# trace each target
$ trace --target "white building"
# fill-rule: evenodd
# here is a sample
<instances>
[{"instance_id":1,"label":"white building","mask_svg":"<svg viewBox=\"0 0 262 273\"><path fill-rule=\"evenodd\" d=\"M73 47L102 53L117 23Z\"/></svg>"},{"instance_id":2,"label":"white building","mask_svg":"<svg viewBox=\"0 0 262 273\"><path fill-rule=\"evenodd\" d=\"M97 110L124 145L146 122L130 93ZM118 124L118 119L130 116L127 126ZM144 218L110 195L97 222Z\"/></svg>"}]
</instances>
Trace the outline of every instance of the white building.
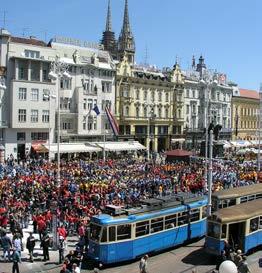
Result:
<instances>
[{"instance_id":1,"label":"white building","mask_svg":"<svg viewBox=\"0 0 262 273\"><path fill-rule=\"evenodd\" d=\"M115 68L110 56L106 51L85 47L91 45L79 46L54 41L47 44L32 37L28 39L11 36L9 32L2 29L0 33L0 71L5 80L6 90L1 92L0 118L1 141L5 149L5 159L12 154L16 158L22 158L31 150L31 146L38 142L46 142L50 139L51 143L56 142L55 120L58 107L58 91L60 96L60 114L61 142L102 140L105 130L109 128L103 110L107 104L113 111L115 98L114 80L115 76ZM66 62L72 79L67 81L63 80L58 86L48 78L52 63L58 54L61 61ZM92 110L96 104L100 112L99 116ZM49 138L49 129L51 133Z\"/></svg>"}]
</instances>

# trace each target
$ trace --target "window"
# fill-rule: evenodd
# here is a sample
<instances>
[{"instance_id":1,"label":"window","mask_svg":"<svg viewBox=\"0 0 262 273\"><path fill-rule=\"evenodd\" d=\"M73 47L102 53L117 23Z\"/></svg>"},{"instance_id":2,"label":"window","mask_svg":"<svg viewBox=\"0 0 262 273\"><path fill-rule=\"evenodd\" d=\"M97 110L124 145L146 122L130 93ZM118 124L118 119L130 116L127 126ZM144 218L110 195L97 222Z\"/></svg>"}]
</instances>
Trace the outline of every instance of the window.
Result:
<instances>
[{"instance_id":1,"label":"window","mask_svg":"<svg viewBox=\"0 0 262 273\"><path fill-rule=\"evenodd\" d=\"M212 222L208 222L207 232L207 236L212 237L218 239L220 238L220 225Z\"/></svg>"},{"instance_id":2,"label":"window","mask_svg":"<svg viewBox=\"0 0 262 273\"><path fill-rule=\"evenodd\" d=\"M18 112L18 122L26 122L26 109L19 109Z\"/></svg>"},{"instance_id":3,"label":"window","mask_svg":"<svg viewBox=\"0 0 262 273\"><path fill-rule=\"evenodd\" d=\"M142 221L144 222L140 222L136 223L136 237L139 237L149 234L149 221Z\"/></svg>"},{"instance_id":4,"label":"window","mask_svg":"<svg viewBox=\"0 0 262 273\"><path fill-rule=\"evenodd\" d=\"M165 108L165 118L168 118L169 116L169 112L168 108Z\"/></svg>"},{"instance_id":5,"label":"window","mask_svg":"<svg viewBox=\"0 0 262 273\"><path fill-rule=\"evenodd\" d=\"M83 109L86 110L87 108L87 99L84 99L83 102Z\"/></svg>"},{"instance_id":6,"label":"window","mask_svg":"<svg viewBox=\"0 0 262 273\"><path fill-rule=\"evenodd\" d=\"M36 59L40 58L40 52L38 51L29 50L25 50L24 53L25 53L25 57L30 58L38 58Z\"/></svg>"},{"instance_id":7,"label":"window","mask_svg":"<svg viewBox=\"0 0 262 273\"><path fill-rule=\"evenodd\" d=\"M51 90L46 89L43 89L43 101L49 101L50 99L50 94L51 96L50 91Z\"/></svg>"},{"instance_id":8,"label":"window","mask_svg":"<svg viewBox=\"0 0 262 273\"><path fill-rule=\"evenodd\" d=\"M49 137L49 133L47 132L32 132L31 135L31 140L47 140Z\"/></svg>"},{"instance_id":9,"label":"window","mask_svg":"<svg viewBox=\"0 0 262 273\"><path fill-rule=\"evenodd\" d=\"M220 94L221 93L217 92L217 101L221 100L220 99Z\"/></svg>"},{"instance_id":10,"label":"window","mask_svg":"<svg viewBox=\"0 0 262 273\"><path fill-rule=\"evenodd\" d=\"M255 217L257 218L254 218L250 220L250 229L249 233L251 233L257 230L258 230L259 221L259 217Z\"/></svg>"},{"instance_id":11,"label":"window","mask_svg":"<svg viewBox=\"0 0 262 273\"><path fill-rule=\"evenodd\" d=\"M62 78L60 82L60 88L63 89L71 89L72 80L70 79L66 79Z\"/></svg>"},{"instance_id":12,"label":"window","mask_svg":"<svg viewBox=\"0 0 262 273\"><path fill-rule=\"evenodd\" d=\"M40 81L40 62L31 61L31 81Z\"/></svg>"},{"instance_id":13,"label":"window","mask_svg":"<svg viewBox=\"0 0 262 273\"><path fill-rule=\"evenodd\" d=\"M42 122L44 123L48 123L49 121L50 116L49 111L50 110L43 110L42 113Z\"/></svg>"},{"instance_id":14,"label":"window","mask_svg":"<svg viewBox=\"0 0 262 273\"><path fill-rule=\"evenodd\" d=\"M49 64L44 62L43 64L42 62L42 81L47 82L49 81L48 75L50 68L49 69Z\"/></svg>"},{"instance_id":15,"label":"window","mask_svg":"<svg viewBox=\"0 0 262 273\"><path fill-rule=\"evenodd\" d=\"M90 224L90 239L94 241L99 241L101 230L101 226L96 225L94 224Z\"/></svg>"},{"instance_id":16,"label":"window","mask_svg":"<svg viewBox=\"0 0 262 273\"><path fill-rule=\"evenodd\" d=\"M125 106L125 113L124 111L125 115L125 116L129 116L129 106Z\"/></svg>"},{"instance_id":17,"label":"window","mask_svg":"<svg viewBox=\"0 0 262 273\"><path fill-rule=\"evenodd\" d=\"M91 111L93 108L93 100L92 99L88 99L88 102L87 107L88 111Z\"/></svg>"},{"instance_id":18,"label":"window","mask_svg":"<svg viewBox=\"0 0 262 273\"><path fill-rule=\"evenodd\" d=\"M190 93L189 94L190 90L188 89L186 91L186 95L189 99Z\"/></svg>"},{"instance_id":19,"label":"window","mask_svg":"<svg viewBox=\"0 0 262 273\"><path fill-rule=\"evenodd\" d=\"M195 98L195 90L193 90L192 93L192 97Z\"/></svg>"},{"instance_id":20,"label":"window","mask_svg":"<svg viewBox=\"0 0 262 273\"><path fill-rule=\"evenodd\" d=\"M128 96L129 98L129 91L128 86L124 86L122 92L123 97L127 98Z\"/></svg>"},{"instance_id":21,"label":"window","mask_svg":"<svg viewBox=\"0 0 262 273\"><path fill-rule=\"evenodd\" d=\"M24 132L17 132L17 141L25 141L26 139L26 133Z\"/></svg>"},{"instance_id":22,"label":"window","mask_svg":"<svg viewBox=\"0 0 262 273\"><path fill-rule=\"evenodd\" d=\"M147 101L147 92L148 91L144 90L144 101Z\"/></svg>"},{"instance_id":23,"label":"window","mask_svg":"<svg viewBox=\"0 0 262 273\"><path fill-rule=\"evenodd\" d=\"M170 215L165 217L165 229L168 229L176 227L177 216L175 213L174 215Z\"/></svg>"},{"instance_id":24,"label":"window","mask_svg":"<svg viewBox=\"0 0 262 273\"><path fill-rule=\"evenodd\" d=\"M89 80L83 80L83 84L81 85L83 85L83 89L86 91L89 91Z\"/></svg>"},{"instance_id":25,"label":"window","mask_svg":"<svg viewBox=\"0 0 262 273\"><path fill-rule=\"evenodd\" d=\"M34 101L38 101L39 99L39 90L37 89L31 89L31 100Z\"/></svg>"},{"instance_id":26,"label":"window","mask_svg":"<svg viewBox=\"0 0 262 273\"><path fill-rule=\"evenodd\" d=\"M221 236L222 240L224 238L226 238L227 229L227 225L225 224L222 225L222 231Z\"/></svg>"},{"instance_id":27,"label":"window","mask_svg":"<svg viewBox=\"0 0 262 273\"><path fill-rule=\"evenodd\" d=\"M86 121L83 121L83 130L86 130Z\"/></svg>"},{"instance_id":28,"label":"window","mask_svg":"<svg viewBox=\"0 0 262 273\"><path fill-rule=\"evenodd\" d=\"M139 89L136 89L136 100L139 100L140 96L139 95Z\"/></svg>"},{"instance_id":29,"label":"window","mask_svg":"<svg viewBox=\"0 0 262 273\"><path fill-rule=\"evenodd\" d=\"M160 119L162 116L162 107L159 107L158 110L158 115Z\"/></svg>"},{"instance_id":30,"label":"window","mask_svg":"<svg viewBox=\"0 0 262 273\"><path fill-rule=\"evenodd\" d=\"M107 227L103 227L102 231L101 242L107 242Z\"/></svg>"},{"instance_id":31,"label":"window","mask_svg":"<svg viewBox=\"0 0 262 273\"><path fill-rule=\"evenodd\" d=\"M28 62L26 61L19 60L18 63L18 79L21 80L28 80Z\"/></svg>"},{"instance_id":32,"label":"window","mask_svg":"<svg viewBox=\"0 0 262 273\"><path fill-rule=\"evenodd\" d=\"M189 113L190 106L188 105L186 105L186 114L190 114Z\"/></svg>"},{"instance_id":33,"label":"window","mask_svg":"<svg viewBox=\"0 0 262 273\"><path fill-rule=\"evenodd\" d=\"M34 123L38 122L38 110L34 109L32 109L31 112L31 122Z\"/></svg>"},{"instance_id":34,"label":"window","mask_svg":"<svg viewBox=\"0 0 262 273\"><path fill-rule=\"evenodd\" d=\"M178 109L178 118L181 118L181 109Z\"/></svg>"},{"instance_id":35,"label":"window","mask_svg":"<svg viewBox=\"0 0 262 273\"><path fill-rule=\"evenodd\" d=\"M131 225L129 224L125 225L121 225L117 226L117 239L118 241L123 240L130 239L131 237Z\"/></svg>"},{"instance_id":36,"label":"window","mask_svg":"<svg viewBox=\"0 0 262 273\"><path fill-rule=\"evenodd\" d=\"M153 233L158 232L163 230L163 217L159 218L153 219L151 221L151 227L150 232Z\"/></svg>"},{"instance_id":37,"label":"window","mask_svg":"<svg viewBox=\"0 0 262 273\"><path fill-rule=\"evenodd\" d=\"M260 216L259 223L259 229L262 229L262 216Z\"/></svg>"},{"instance_id":38,"label":"window","mask_svg":"<svg viewBox=\"0 0 262 273\"><path fill-rule=\"evenodd\" d=\"M186 212L181 212L179 213L178 214L178 226L184 225L188 223L188 213Z\"/></svg>"},{"instance_id":39,"label":"window","mask_svg":"<svg viewBox=\"0 0 262 273\"><path fill-rule=\"evenodd\" d=\"M151 95L151 99L153 103L155 100L155 93L152 89Z\"/></svg>"},{"instance_id":40,"label":"window","mask_svg":"<svg viewBox=\"0 0 262 273\"><path fill-rule=\"evenodd\" d=\"M64 130L68 130L72 129L72 123L68 122L63 122L62 125L62 129Z\"/></svg>"},{"instance_id":41,"label":"window","mask_svg":"<svg viewBox=\"0 0 262 273\"><path fill-rule=\"evenodd\" d=\"M167 91L165 94L165 101L168 102L169 100L169 93Z\"/></svg>"},{"instance_id":42,"label":"window","mask_svg":"<svg viewBox=\"0 0 262 273\"><path fill-rule=\"evenodd\" d=\"M144 107L143 110L144 114L143 112L144 117L147 117L147 107Z\"/></svg>"},{"instance_id":43,"label":"window","mask_svg":"<svg viewBox=\"0 0 262 273\"><path fill-rule=\"evenodd\" d=\"M112 89L112 85L111 82L102 82L102 92L106 93L110 93Z\"/></svg>"},{"instance_id":44,"label":"window","mask_svg":"<svg viewBox=\"0 0 262 273\"><path fill-rule=\"evenodd\" d=\"M109 229L109 242L115 241L116 239L116 231L115 226L110 226Z\"/></svg>"},{"instance_id":45,"label":"window","mask_svg":"<svg viewBox=\"0 0 262 273\"><path fill-rule=\"evenodd\" d=\"M19 100L24 100L25 101L27 97L27 89L25 88L19 88L19 92L18 97Z\"/></svg>"},{"instance_id":46,"label":"window","mask_svg":"<svg viewBox=\"0 0 262 273\"><path fill-rule=\"evenodd\" d=\"M136 117L139 117L140 112L139 109L140 111L139 107L136 107Z\"/></svg>"},{"instance_id":47,"label":"window","mask_svg":"<svg viewBox=\"0 0 262 273\"><path fill-rule=\"evenodd\" d=\"M158 101L161 102L162 100L162 92L160 90L158 93Z\"/></svg>"},{"instance_id":48,"label":"window","mask_svg":"<svg viewBox=\"0 0 262 273\"><path fill-rule=\"evenodd\" d=\"M193 222L198 221L200 218L200 210L198 209L192 209L190 212L190 221Z\"/></svg>"}]
</instances>

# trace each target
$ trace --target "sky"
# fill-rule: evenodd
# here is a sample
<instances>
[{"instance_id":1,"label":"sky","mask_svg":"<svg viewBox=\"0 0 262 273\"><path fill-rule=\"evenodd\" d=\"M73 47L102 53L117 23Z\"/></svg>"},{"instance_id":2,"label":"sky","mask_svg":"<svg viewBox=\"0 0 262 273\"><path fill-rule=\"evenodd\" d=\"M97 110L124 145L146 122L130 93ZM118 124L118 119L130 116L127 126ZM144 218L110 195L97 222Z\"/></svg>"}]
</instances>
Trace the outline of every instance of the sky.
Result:
<instances>
[{"instance_id":1,"label":"sky","mask_svg":"<svg viewBox=\"0 0 262 273\"><path fill-rule=\"evenodd\" d=\"M130 21L136 44L136 63L149 63L160 68L173 66L177 58L183 70L189 68L194 54L197 60L202 53L208 67L227 74L228 79L236 83L242 88L258 90L262 79L262 0L257 0L133 0L129 0L129 11ZM40 39L47 41L56 36L62 36L96 42L100 41L104 30L108 0L2 0L0 7L0 26L4 27L4 12L5 14L5 27L15 36L35 36ZM123 20L124 0L111 0L113 30L118 38Z\"/></svg>"}]
</instances>

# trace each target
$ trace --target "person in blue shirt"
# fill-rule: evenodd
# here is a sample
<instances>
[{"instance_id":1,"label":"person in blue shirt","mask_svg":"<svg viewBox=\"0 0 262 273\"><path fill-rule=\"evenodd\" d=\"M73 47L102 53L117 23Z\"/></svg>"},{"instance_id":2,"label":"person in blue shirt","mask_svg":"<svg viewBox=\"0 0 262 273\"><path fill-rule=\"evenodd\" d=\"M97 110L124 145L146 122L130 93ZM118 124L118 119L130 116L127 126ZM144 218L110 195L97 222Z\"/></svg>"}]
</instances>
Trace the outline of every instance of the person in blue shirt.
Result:
<instances>
[{"instance_id":1,"label":"person in blue shirt","mask_svg":"<svg viewBox=\"0 0 262 273\"><path fill-rule=\"evenodd\" d=\"M14 246L13 251L13 262L12 273L20 273L19 268L19 263L21 263L21 257L19 252Z\"/></svg>"}]
</instances>

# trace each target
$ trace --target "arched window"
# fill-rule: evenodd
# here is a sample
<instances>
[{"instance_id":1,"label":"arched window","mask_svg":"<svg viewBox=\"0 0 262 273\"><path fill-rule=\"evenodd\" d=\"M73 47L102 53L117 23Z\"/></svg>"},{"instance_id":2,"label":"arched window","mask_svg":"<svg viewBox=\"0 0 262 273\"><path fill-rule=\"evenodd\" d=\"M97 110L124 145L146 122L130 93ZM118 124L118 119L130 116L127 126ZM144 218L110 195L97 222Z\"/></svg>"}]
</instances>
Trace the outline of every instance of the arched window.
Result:
<instances>
[{"instance_id":1,"label":"arched window","mask_svg":"<svg viewBox=\"0 0 262 273\"><path fill-rule=\"evenodd\" d=\"M162 107L159 107L158 110L158 115L160 119L162 116Z\"/></svg>"},{"instance_id":2,"label":"arched window","mask_svg":"<svg viewBox=\"0 0 262 273\"><path fill-rule=\"evenodd\" d=\"M129 106L126 106L125 109L125 116L129 116Z\"/></svg>"},{"instance_id":3,"label":"arched window","mask_svg":"<svg viewBox=\"0 0 262 273\"><path fill-rule=\"evenodd\" d=\"M165 108L165 118L168 118L168 114L169 114L168 108Z\"/></svg>"},{"instance_id":4,"label":"arched window","mask_svg":"<svg viewBox=\"0 0 262 273\"><path fill-rule=\"evenodd\" d=\"M167 91L165 94L165 101L168 102L169 100L169 95Z\"/></svg>"},{"instance_id":5,"label":"arched window","mask_svg":"<svg viewBox=\"0 0 262 273\"><path fill-rule=\"evenodd\" d=\"M181 109L178 109L178 118L181 118Z\"/></svg>"},{"instance_id":6,"label":"arched window","mask_svg":"<svg viewBox=\"0 0 262 273\"><path fill-rule=\"evenodd\" d=\"M138 110L140 110L138 105L136 108L136 117L139 117L140 112L139 114L140 111Z\"/></svg>"},{"instance_id":7,"label":"arched window","mask_svg":"<svg viewBox=\"0 0 262 273\"><path fill-rule=\"evenodd\" d=\"M139 89L136 89L136 100L139 100Z\"/></svg>"},{"instance_id":8,"label":"arched window","mask_svg":"<svg viewBox=\"0 0 262 273\"><path fill-rule=\"evenodd\" d=\"M143 110L144 114L143 112L144 117L147 117L147 107L144 107Z\"/></svg>"}]
</instances>

